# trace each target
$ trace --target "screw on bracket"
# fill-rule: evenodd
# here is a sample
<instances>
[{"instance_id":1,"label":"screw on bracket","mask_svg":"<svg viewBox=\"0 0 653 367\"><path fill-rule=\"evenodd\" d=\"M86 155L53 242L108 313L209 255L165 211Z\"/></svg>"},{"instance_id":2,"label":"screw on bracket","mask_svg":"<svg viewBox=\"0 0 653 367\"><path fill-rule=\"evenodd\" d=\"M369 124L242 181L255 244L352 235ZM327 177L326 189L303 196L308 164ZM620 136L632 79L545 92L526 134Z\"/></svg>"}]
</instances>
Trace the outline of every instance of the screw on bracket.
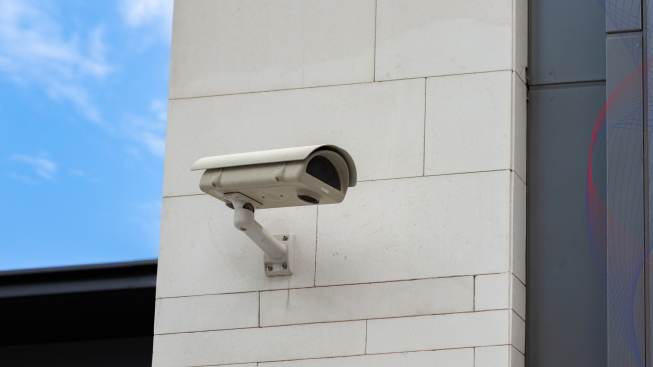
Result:
<instances>
[{"instance_id":1,"label":"screw on bracket","mask_svg":"<svg viewBox=\"0 0 653 367\"><path fill-rule=\"evenodd\" d=\"M273 267L269 265L267 267L267 271L272 271L273 269Z\"/></svg>"},{"instance_id":2,"label":"screw on bracket","mask_svg":"<svg viewBox=\"0 0 653 367\"><path fill-rule=\"evenodd\" d=\"M287 241L288 240L288 236L284 235L282 238L283 241Z\"/></svg>"},{"instance_id":3,"label":"screw on bracket","mask_svg":"<svg viewBox=\"0 0 653 367\"><path fill-rule=\"evenodd\" d=\"M283 263L285 264L282 264L282 269L285 269L283 270L287 269L287 264Z\"/></svg>"}]
</instances>

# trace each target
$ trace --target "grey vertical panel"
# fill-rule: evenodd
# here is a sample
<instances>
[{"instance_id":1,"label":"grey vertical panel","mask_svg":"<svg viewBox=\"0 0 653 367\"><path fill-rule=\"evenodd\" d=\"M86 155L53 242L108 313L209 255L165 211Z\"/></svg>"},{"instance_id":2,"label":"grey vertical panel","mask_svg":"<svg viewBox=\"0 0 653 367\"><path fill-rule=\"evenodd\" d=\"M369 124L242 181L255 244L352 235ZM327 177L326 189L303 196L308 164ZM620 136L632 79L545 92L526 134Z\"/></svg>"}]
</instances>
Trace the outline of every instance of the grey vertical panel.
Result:
<instances>
[{"instance_id":1,"label":"grey vertical panel","mask_svg":"<svg viewBox=\"0 0 653 367\"><path fill-rule=\"evenodd\" d=\"M642 37L640 33L636 33L618 34L608 35L606 41L606 74L607 98L613 93L617 87L628 87L627 92L634 91L640 94L628 98L638 98L639 103L644 101L641 98L642 79L641 70L635 70L640 66L642 59ZM632 79L631 84L626 85L624 82L629 75ZM640 110L643 105L639 105ZM637 74L632 73L637 72Z\"/></svg>"},{"instance_id":2,"label":"grey vertical panel","mask_svg":"<svg viewBox=\"0 0 653 367\"><path fill-rule=\"evenodd\" d=\"M605 20L606 32L635 31L641 31L641 0L605 0Z\"/></svg>"},{"instance_id":3,"label":"grey vertical panel","mask_svg":"<svg viewBox=\"0 0 653 367\"><path fill-rule=\"evenodd\" d=\"M644 366L644 285L643 281L645 214L643 157L644 151L643 116L643 79L641 66L642 54L642 37L638 34L609 35L606 42L607 130L607 205L608 211L607 240L608 338L609 365L623 367Z\"/></svg>"},{"instance_id":4,"label":"grey vertical panel","mask_svg":"<svg viewBox=\"0 0 653 367\"><path fill-rule=\"evenodd\" d=\"M604 9L598 0L531 0L529 7L529 85L597 80L605 80L605 14Z\"/></svg>"},{"instance_id":5,"label":"grey vertical panel","mask_svg":"<svg viewBox=\"0 0 653 367\"><path fill-rule=\"evenodd\" d=\"M653 238L653 216L651 216L653 205L653 95L653 86L650 79L653 75L651 60L653 56L653 0L648 0L645 7L647 14L644 33L646 49L646 62L643 71L646 74L644 78L645 82L645 91L647 95L647 110L645 114L645 125L647 125L647 137L648 159L645 165L648 179L648 204L647 202L648 218L646 232L646 253L645 272L648 272L645 286L647 309L646 339L648 344L646 348L647 353L647 367L653 367L653 262L651 255L651 241Z\"/></svg>"},{"instance_id":6,"label":"grey vertical panel","mask_svg":"<svg viewBox=\"0 0 653 367\"><path fill-rule=\"evenodd\" d=\"M576 86L534 90L529 93L528 160L528 249L527 358L529 367L575 367L582 366L607 367L606 342L606 325L605 270L605 253L600 251L605 242L605 211L599 208L587 209L588 148L592 142L593 130L604 102L605 89L602 85ZM593 153L593 180L601 197L605 198L605 133L599 131Z\"/></svg>"}]
</instances>

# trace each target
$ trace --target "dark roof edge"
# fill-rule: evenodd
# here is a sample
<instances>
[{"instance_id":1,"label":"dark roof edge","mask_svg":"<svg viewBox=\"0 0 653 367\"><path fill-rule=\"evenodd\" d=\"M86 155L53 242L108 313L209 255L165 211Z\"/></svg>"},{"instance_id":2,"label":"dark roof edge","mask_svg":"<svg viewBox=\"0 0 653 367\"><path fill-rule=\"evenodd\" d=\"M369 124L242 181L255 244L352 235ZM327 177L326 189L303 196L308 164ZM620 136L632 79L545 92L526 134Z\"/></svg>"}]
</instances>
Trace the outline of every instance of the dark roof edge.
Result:
<instances>
[{"instance_id":1,"label":"dark roof edge","mask_svg":"<svg viewBox=\"0 0 653 367\"><path fill-rule=\"evenodd\" d=\"M124 262L107 263L83 265L68 266L37 268L1 271L0 272L0 277L9 276L31 275L70 272L97 270L119 269L152 265L157 265L158 261L156 258L152 260L144 260Z\"/></svg>"},{"instance_id":2,"label":"dark roof edge","mask_svg":"<svg viewBox=\"0 0 653 367\"><path fill-rule=\"evenodd\" d=\"M61 267L8 271L0 273L0 299L9 298L68 294L142 289L156 287L157 260L140 261Z\"/></svg>"}]
</instances>

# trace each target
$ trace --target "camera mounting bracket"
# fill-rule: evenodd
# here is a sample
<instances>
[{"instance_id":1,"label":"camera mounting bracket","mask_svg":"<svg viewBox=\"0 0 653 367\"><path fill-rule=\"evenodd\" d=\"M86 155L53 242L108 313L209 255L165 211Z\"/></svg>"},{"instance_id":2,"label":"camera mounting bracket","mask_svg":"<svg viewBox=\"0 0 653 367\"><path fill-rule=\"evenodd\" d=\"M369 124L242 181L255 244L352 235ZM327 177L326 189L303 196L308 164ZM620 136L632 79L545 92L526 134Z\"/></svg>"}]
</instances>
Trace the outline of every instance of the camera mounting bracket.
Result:
<instances>
[{"instance_id":1,"label":"camera mounting bracket","mask_svg":"<svg viewBox=\"0 0 653 367\"><path fill-rule=\"evenodd\" d=\"M237 193L225 194L225 198L229 199L233 205L234 213L234 226L248 236L264 253L264 269L266 276L273 276L292 275L293 271L295 235L291 234L286 234L272 235L255 220L254 211L254 205L248 202L247 197Z\"/></svg>"}]
</instances>

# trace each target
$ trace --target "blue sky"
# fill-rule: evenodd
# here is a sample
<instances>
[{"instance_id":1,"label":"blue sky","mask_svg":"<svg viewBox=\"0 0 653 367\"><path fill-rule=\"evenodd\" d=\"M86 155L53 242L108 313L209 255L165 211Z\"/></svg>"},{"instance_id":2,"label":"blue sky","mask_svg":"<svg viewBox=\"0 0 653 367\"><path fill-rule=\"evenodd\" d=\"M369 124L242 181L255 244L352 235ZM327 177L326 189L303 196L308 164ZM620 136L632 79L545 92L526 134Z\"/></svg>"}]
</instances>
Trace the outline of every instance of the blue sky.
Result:
<instances>
[{"instance_id":1,"label":"blue sky","mask_svg":"<svg viewBox=\"0 0 653 367\"><path fill-rule=\"evenodd\" d=\"M167 115L167 85L172 15L172 0L83 1L79 0L0 0L0 270L151 259L158 256L160 210Z\"/></svg>"}]
</instances>

